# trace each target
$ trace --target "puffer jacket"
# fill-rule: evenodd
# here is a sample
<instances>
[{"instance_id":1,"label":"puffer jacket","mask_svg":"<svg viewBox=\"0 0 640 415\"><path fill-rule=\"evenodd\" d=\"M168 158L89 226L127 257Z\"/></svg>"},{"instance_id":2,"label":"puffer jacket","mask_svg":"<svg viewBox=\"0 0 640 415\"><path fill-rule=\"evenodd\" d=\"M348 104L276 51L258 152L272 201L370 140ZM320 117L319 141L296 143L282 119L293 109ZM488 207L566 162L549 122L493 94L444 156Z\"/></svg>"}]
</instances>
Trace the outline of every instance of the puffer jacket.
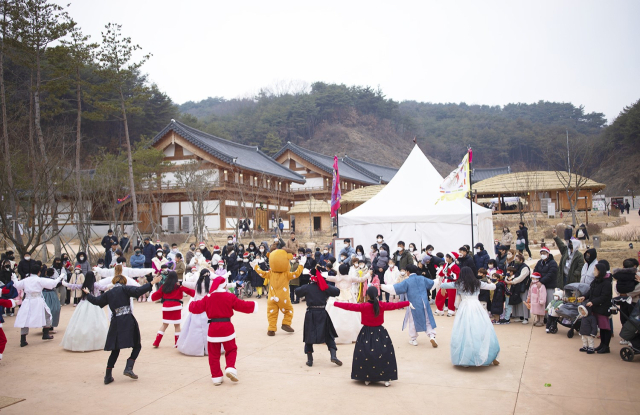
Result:
<instances>
[{"instance_id":1,"label":"puffer jacket","mask_svg":"<svg viewBox=\"0 0 640 415\"><path fill-rule=\"evenodd\" d=\"M589 292L584 298L593 304L592 309L593 312L604 316L608 316L611 314L609 310L612 302L612 280L608 274L603 278L595 278L591 283Z\"/></svg>"}]
</instances>

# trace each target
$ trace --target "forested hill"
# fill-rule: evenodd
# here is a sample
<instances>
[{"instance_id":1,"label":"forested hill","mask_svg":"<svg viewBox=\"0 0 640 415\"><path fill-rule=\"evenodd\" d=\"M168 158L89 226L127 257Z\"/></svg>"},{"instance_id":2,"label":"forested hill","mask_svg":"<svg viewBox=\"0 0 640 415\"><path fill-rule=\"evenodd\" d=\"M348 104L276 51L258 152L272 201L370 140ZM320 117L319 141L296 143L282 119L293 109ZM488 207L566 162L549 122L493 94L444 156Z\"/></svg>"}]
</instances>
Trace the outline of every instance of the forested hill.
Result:
<instances>
[{"instance_id":1,"label":"forested hill","mask_svg":"<svg viewBox=\"0 0 640 415\"><path fill-rule=\"evenodd\" d=\"M542 101L531 104L514 103L503 106L469 105L462 103L432 103L409 101L399 102L386 98L381 90L368 87L339 85L316 82L307 91L291 93L272 93L263 89L255 98L237 99L211 98L198 102L187 102L180 106L183 121L207 132L246 144L259 145L266 153L273 153L288 141L329 154L337 153L377 163L399 166L411 149L413 137L442 173L448 173L451 167L458 164L468 145L474 149L474 167L485 167L511 165L514 170L558 168L549 157L550 150L566 139L567 130L570 139L596 146L605 141L607 126L603 113L585 113L584 108L573 104ZM597 174L606 154L598 154L597 158L590 161L589 173Z\"/></svg>"}]
</instances>

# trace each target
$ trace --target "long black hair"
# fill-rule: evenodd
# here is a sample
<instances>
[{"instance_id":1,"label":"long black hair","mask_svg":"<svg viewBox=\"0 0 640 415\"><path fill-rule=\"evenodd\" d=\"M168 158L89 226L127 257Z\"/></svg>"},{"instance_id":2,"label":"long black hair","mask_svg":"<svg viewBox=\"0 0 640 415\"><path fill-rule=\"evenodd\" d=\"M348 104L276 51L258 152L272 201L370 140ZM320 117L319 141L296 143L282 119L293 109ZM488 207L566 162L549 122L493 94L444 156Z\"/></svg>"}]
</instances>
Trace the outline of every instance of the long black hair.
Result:
<instances>
[{"instance_id":1,"label":"long black hair","mask_svg":"<svg viewBox=\"0 0 640 415\"><path fill-rule=\"evenodd\" d=\"M203 281L205 285L205 292L208 293L210 288L210 271L207 269L202 269L200 273L200 275L197 281L196 290L199 295L200 293L201 295L202 291L201 285Z\"/></svg>"},{"instance_id":2,"label":"long black hair","mask_svg":"<svg viewBox=\"0 0 640 415\"><path fill-rule=\"evenodd\" d=\"M11 281L11 276L13 273L11 267L8 270L4 267L7 265L11 266L11 264L10 260L6 259L2 261L2 267L0 270L0 281L6 285L7 284Z\"/></svg>"},{"instance_id":3,"label":"long black hair","mask_svg":"<svg viewBox=\"0 0 640 415\"><path fill-rule=\"evenodd\" d=\"M176 288L176 286L178 281L178 277L176 272L174 271L170 271L167 275L167 276L162 286L162 291L167 294L173 292Z\"/></svg>"},{"instance_id":4,"label":"long black hair","mask_svg":"<svg viewBox=\"0 0 640 415\"><path fill-rule=\"evenodd\" d=\"M369 286L367 289L366 294L369 299L368 302L372 304L373 305L374 313L375 317L378 317L380 312L380 308L378 298L378 291L376 287L374 286Z\"/></svg>"},{"instance_id":5,"label":"long black hair","mask_svg":"<svg viewBox=\"0 0 640 415\"><path fill-rule=\"evenodd\" d=\"M474 274L471 268L465 266L461 269L459 278L455 284L457 289L467 293L475 293L480 287L480 282Z\"/></svg>"},{"instance_id":6,"label":"long black hair","mask_svg":"<svg viewBox=\"0 0 640 415\"><path fill-rule=\"evenodd\" d=\"M87 288L93 295L94 285L96 281L95 275L93 271L90 271L86 273L83 285L82 284L82 289ZM82 299L85 299L86 295L83 290L82 295Z\"/></svg>"}]
</instances>

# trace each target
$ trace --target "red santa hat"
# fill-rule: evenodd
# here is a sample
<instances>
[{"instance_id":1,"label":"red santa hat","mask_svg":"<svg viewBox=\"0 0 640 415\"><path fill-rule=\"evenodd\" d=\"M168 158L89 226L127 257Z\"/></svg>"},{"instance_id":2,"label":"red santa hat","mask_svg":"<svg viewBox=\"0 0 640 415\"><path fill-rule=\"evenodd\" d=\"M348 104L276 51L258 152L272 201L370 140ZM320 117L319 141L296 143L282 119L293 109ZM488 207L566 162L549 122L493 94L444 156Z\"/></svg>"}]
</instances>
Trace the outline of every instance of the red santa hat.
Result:
<instances>
[{"instance_id":1,"label":"red santa hat","mask_svg":"<svg viewBox=\"0 0 640 415\"><path fill-rule=\"evenodd\" d=\"M315 275L314 275L310 277L310 281L317 283L317 284L321 291L325 291L328 287L328 285L325 280L320 271L316 269L315 271Z\"/></svg>"},{"instance_id":2,"label":"red santa hat","mask_svg":"<svg viewBox=\"0 0 640 415\"><path fill-rule=\"evenodd\" d=\"M213 248L214 251L220 251L220 247L217 245L216 244Z\"/></svg>"},{"instance_id":3,"label":"red santa hat","mask_svg":"<svg viewBox=\"0 0 640 415\"><path fill-rule=\"evenodd\" d=\"M501 269L497 269L495 272L495 274L503 275L503 271Z\"/></svg>"},{"instance_id":4,"label":"red santa hat","mask_svg":"<svg viewBox=\"0 0 640 415\"><path fill-rule=\"evenodd\" d=\"M550 253L550 250L546 247L542 247L540 250L540 252L543 252Z\"/></svg>"},{"instance_id":5,"label":"red santa hat","mask_svg":"<svg viewBox=\"0 0 640 415\"><path fill-rule=\"evenodd\" d=\"M156 243L160 244L162 242L160 241L162 240L158 239L157 238Z\"/></svg>"},{"instance_id":6,"label":"red santa hat","mask_svg":"<svg viewBox=\"0 0 640 415\"><path fill-rule=\"evenodd\" d=\"M249 252L245 252L243 255L243 258L249 258Z\"/></svg>"},{"instance_id":7,"label":"red santa hat","mask_svg":"<svg viewBox=\"0 0 640 415\"><path fill-rule=\"evenodd\" d=\"M540 273L538 272L534 272L533 274L532 272L531 278L540 279L542 277Z\"/></svg>"},{"instance_id":8,"label":"red santa hat","mask_svg":"<svg viewBox=\"0 0 640 415\"><path fill-rule=\"evenodd\" d=\"M201 241L199 244L199 246L206 246L205 242Z\"/></svg>"},{"instance_id":9,"label":"red santa hat","mask_svg":"<svg viewBox=\"0 0 640 415\"><path fill-rule=\"evenodd\" d=\"M224 261L223 260L219 260L218 263L218 265L224 265Z\"/></svg>"},{"instance_id":10,"label":"red santa hat","mask_svg":"<svg viewBox=\"0 0 640 415\"><path fill-rule=\"evenodd\" d=\"M192 272L197 271L197 267L196 266L192 266L194 267L191 267Z\"/></svg>"},{"instance_id":11,"label":"red santa hat","mask_svg":"<svg viewBox=\"0 0 640 415\"><path fill-rule=\"evenodd\" d=\"M213 292L217 290L221 287L226 287L226 279L220 276L218 276L212 281L211 282L210 292Z\"/></svg>"},{"instance_id":12,"label":"red santa hat","mask_svg":"<svg viewBox=\"0 0 640 415\"><path fill-rule=\"evenodd\" d=\"M454 260L459 258L459 253L453 251L447 254L449 255L449 256L454 259Z\"/></svg>"},{"instance_id":13,"label":"red santa hat","mask_svg":"<svg viewBox=\"0 0 640 415\"><path fill-rule=\"evenodd\" d=\"M162 248L158 248L156 252L164 252Z\"/></svg>"},{"instance_id":14,"label":"red santa hat","mask_svg":"<svg viewBox=\"0 0 640 415\"><path fill-rule=\"evenodd\" d=\"M80 264L79 264L75 266L75 269L81 269L82 268Z\"/></svg>"}]
</instances>

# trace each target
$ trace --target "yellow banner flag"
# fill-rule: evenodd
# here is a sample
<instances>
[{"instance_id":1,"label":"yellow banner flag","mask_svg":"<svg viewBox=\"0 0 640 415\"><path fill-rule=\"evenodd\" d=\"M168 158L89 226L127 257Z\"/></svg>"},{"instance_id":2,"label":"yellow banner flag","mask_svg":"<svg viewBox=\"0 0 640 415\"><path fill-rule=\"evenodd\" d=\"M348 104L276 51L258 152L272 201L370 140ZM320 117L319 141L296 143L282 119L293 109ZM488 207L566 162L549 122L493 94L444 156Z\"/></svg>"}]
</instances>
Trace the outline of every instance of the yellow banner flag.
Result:
<instances>
[{"instance_id":1,"label":"yellow banner flag","mask_svg":"<svg viewBox=\"0 0 640 415\"><path fill-rule=\"evenodd\" d=\"M470 190L469 157L469 151L463 159L457 168L454 170L445 178L440 186L441 197L436 202L436 204L441 201L447 200L449 201L461 198L466 197Z\"/></svg>"}]
</instances>

